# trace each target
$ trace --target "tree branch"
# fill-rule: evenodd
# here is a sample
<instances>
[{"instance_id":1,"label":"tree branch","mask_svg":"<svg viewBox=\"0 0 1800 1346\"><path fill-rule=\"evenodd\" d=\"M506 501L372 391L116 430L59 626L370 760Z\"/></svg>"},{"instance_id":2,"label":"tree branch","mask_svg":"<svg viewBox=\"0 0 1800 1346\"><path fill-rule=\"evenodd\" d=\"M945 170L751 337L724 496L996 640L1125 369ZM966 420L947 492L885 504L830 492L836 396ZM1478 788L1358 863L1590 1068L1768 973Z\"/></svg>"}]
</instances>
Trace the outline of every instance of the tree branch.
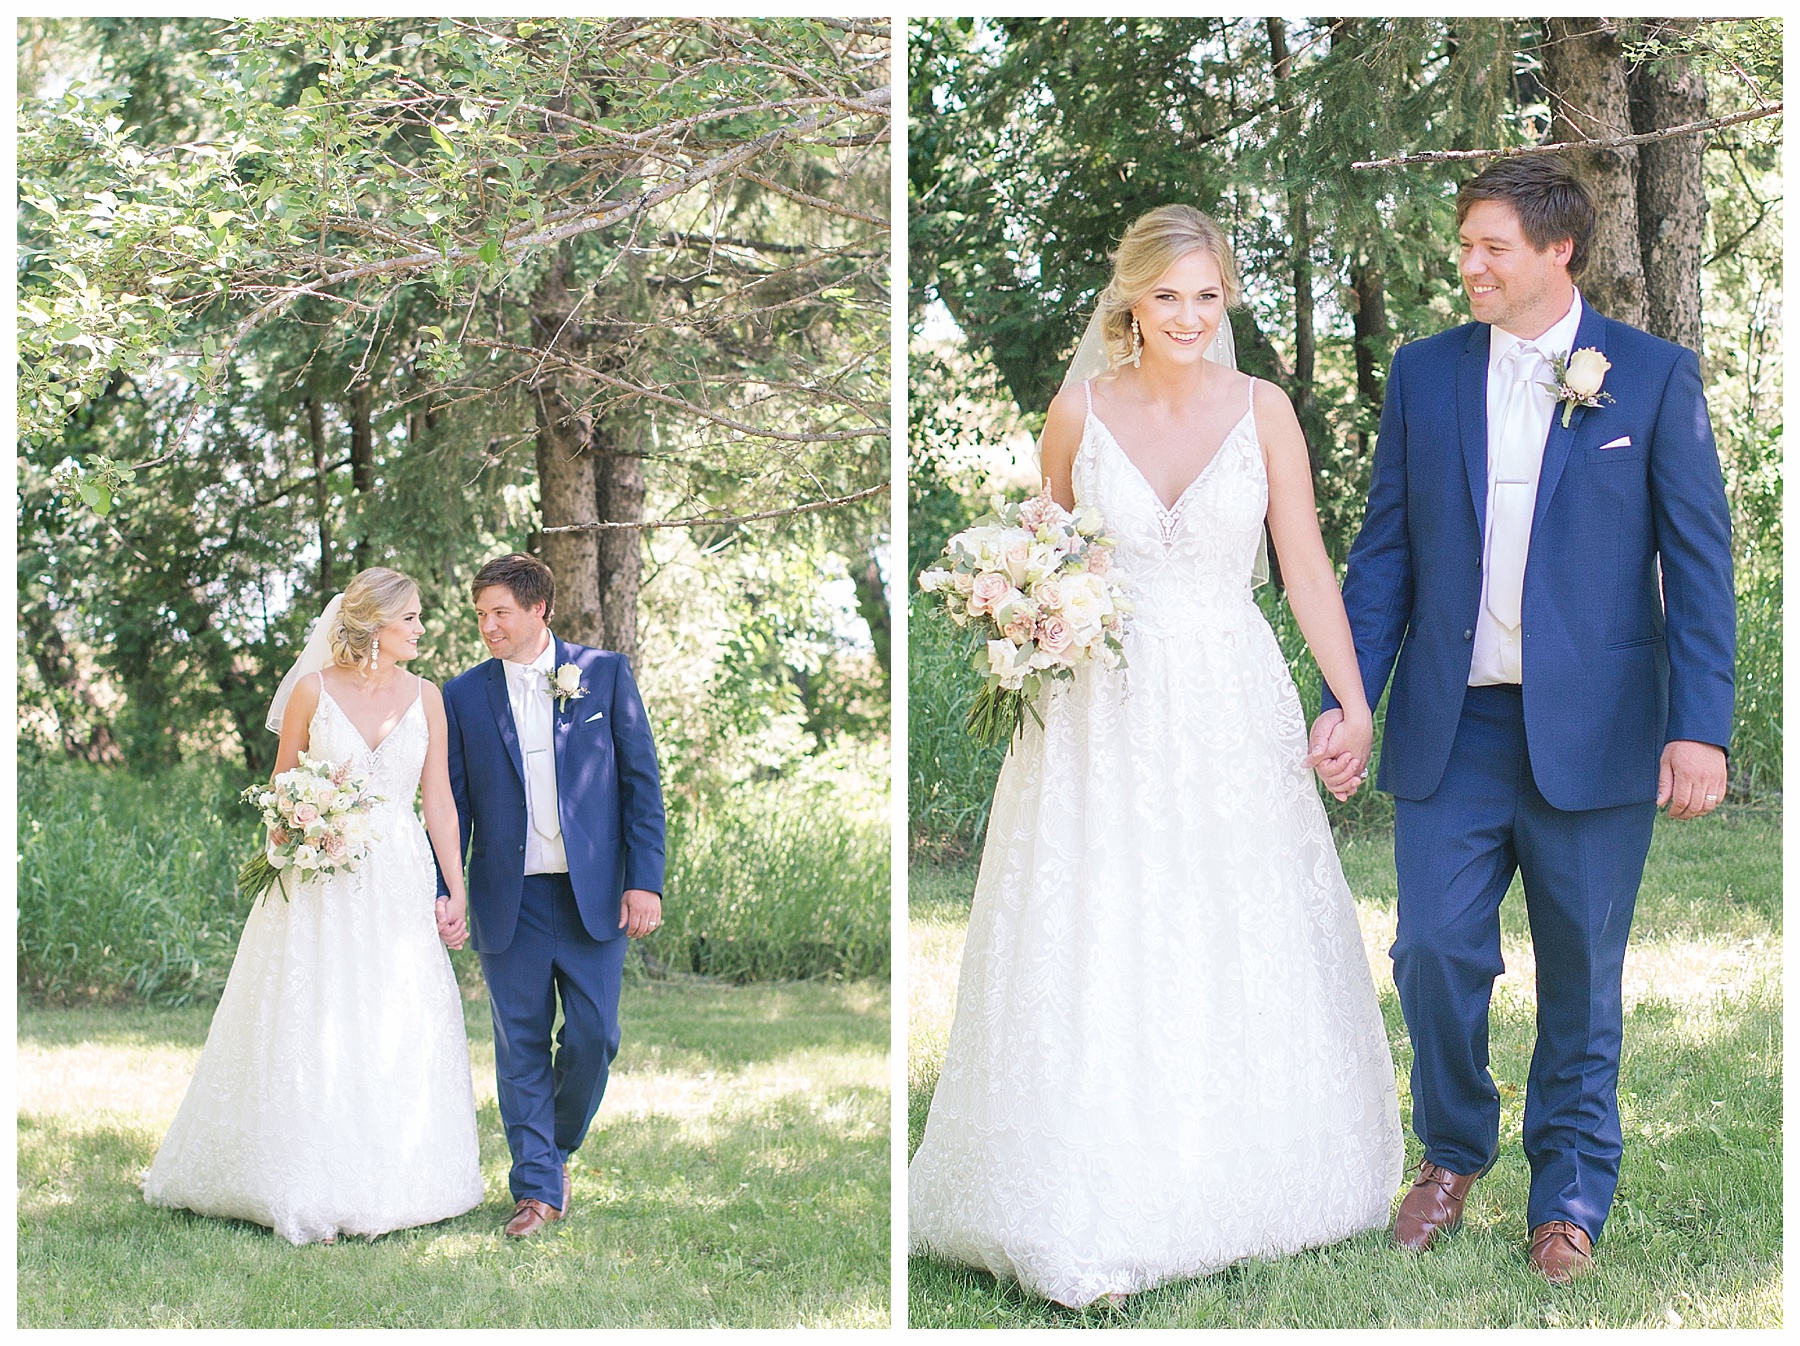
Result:
<instances>
[{"instance_id":1,"label":"tree branch","mask_svg":"<svg viewBox=\"0 0 1800 1346\"><path fill-rule=\"evenodd\" d=\"M1784 105L1777 103L1769 107L1750 110L1724 117L1644 133L1593 140L1572 141L1543 145L1529 145L1498 149L1430 151L1372 161L1358 161L1351 164L1352 169L1369 169L1487 158L1507 158L1546 153L1619 148L1704 132L1780 113Z\"/></svg>"},{"instance_id":2,"label":"tree branch","mask_svg":"<svg viewBox=\"0 0 1800 1346\"><path fill-rule=\"evenodd\" d=\"M557 351L469 336L462 343L477 348L508 352L535 360L539 369L546 365L552 365L631 395L668 405L690 415L716 423L751 437L797 443L823 443L884 436L889 430L880 426L857 430L796 433L763 429L720 414L700 405L632 383L575 361Z\"/></svg>"},{"instance_id":3,"label":"tree branch","mask_svg":"<svg viewBox=\"0 0 1800 1346\"><path fill-rule=\"evenodd\" d=\"M677 528L681 527L733 525L798 515L834 508L870 498L889 489L890 482L882 483L845 496L817 501L798 506L737 516L695 516L682 519L651 521L620 521L588 522L546 527L541 530L545 534L582 532L606 530Z\"/></svg>"}]
</instances>

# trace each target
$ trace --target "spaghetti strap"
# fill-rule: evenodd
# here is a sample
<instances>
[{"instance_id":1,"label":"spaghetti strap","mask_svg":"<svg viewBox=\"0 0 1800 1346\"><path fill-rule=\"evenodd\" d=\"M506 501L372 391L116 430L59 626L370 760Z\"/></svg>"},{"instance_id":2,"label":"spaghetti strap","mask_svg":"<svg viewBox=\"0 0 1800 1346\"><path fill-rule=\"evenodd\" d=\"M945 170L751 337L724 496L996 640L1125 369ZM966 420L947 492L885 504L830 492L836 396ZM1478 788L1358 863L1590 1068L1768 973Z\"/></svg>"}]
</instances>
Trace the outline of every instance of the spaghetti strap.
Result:
<instances>
[{"instance_id":1,"label":"spaghetti strap","mask_svg":"<svg viewBox=\"0 0 1800 1346\"><path fill-rule=\"evenodd\" d=\"M1247 406L1247 411L1253 411L1254 401L1254 389L1257 379L1253 376L1249 376L1249 380Z\"/></svg>"},{"instance_id":2,"label":"spaghetti strap","mask_svg":"<svg viewBox=\"0 0 1800 1346\"><path fill-rule=\"evenodd\" d=\"M1092 415L1092 407L1091 380L1084 380L1083 383L1084 394L1086 399L1086 408L1087 414Z\"/></svg>"}]
</instances>

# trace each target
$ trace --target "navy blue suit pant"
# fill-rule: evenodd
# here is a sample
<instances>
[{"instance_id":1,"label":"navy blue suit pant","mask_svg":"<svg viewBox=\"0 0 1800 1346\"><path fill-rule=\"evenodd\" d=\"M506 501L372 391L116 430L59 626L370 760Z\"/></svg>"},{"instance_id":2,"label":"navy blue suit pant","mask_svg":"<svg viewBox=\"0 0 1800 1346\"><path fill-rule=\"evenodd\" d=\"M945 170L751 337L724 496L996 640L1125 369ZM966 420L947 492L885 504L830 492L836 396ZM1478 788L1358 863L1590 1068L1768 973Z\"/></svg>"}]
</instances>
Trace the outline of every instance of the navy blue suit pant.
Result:
<instances>
[{"instance_id":1,"label":"navy blue suit pant","mask_svg":"<svg viewBox=\"0 0 1800 1346\"><path fill-rule=\"evenodd\" d=\"M567 873L525 876L517 927L510 945L503 952L479 954L492 1008L499 1106L512 1159L510 1187L514 1199L536 1198L559 1210L564 1204L561 1167L582 1143L604 1095L610 1065L620 1046L618 1010L623 967L630 941L624 936L596 942L584 927ZM564 1019L551 1044L558 996Z\"/></svg>"},{"instance_id":2,"label":"navy blue suit pant","mask_svg":"<svg viewBox=\"0 0 1800 1346\"><path fill-rule=\"evenodd\" d=\"M1443 783L1425 800L1396 799L1395 849L1399 886L1397 938L1391 950L1399 997L1413 1046L1412 1121L1429 1161L1461 1175L1484 1171L1497 1156L1501 1106L1489 1068L1488 1017L1493 980L1503 972L1499 908L1516 871L1521 875L1536 962L1537 1036L1527 1082L1522 1141L1532 1172L1527 1218L1530 1228L1552 1219L1571 1220L1597 1241L1614 1197L1622 1146L1616 1091L1623 1029L1621 975L1631 917L1651 838L1655 809L1651 803L1578 811L1557 810L1544 801L1533 779L1519 687L1469 687Z\"/></svg>"}]
</instances>

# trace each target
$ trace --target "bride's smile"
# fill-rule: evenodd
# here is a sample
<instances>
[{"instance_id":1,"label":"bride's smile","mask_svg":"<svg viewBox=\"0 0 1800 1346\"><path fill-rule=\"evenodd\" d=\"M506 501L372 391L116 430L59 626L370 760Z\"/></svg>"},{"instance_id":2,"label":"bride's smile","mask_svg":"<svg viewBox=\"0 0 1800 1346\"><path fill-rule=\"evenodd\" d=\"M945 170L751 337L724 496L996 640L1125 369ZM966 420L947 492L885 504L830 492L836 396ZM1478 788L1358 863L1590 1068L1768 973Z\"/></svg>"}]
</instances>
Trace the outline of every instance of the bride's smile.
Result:
<instances>
[{"instance_id":1,"label":"bride's smile","mask_svg":"<svg viewBox=\"0 0 1800 1346\"><path fill-rule=\"evenodd\" d=\"M1181 257L1164 272L1150 292L1132 308L1144 341L1144 354L1153 360L1160 357L1182 365L1190 365L1204 353L1217 331L1225 311L1224 283L1218 262L1208 251L1198 250Z\"/></svg>"}]
</instances>

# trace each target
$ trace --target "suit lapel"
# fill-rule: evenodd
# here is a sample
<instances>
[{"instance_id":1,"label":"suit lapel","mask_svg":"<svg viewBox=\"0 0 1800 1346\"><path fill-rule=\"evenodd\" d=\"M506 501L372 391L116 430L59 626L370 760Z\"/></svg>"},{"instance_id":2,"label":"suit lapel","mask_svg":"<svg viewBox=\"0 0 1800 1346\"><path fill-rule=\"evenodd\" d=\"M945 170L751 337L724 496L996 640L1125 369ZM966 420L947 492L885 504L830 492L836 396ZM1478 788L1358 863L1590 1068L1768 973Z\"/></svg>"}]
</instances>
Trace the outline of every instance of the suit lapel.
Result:
<instances>
[{"instance_id":1,"label":"suit lapel","mask_svg":"<svg viewBox=\"0 0 1800 1346\"><path fill-rule=\"evenodd\" d=\"M1541 465L1533 518L1533 534L1544 515L1565 467L1577 434L1589 409L1578 406L1574 408L1568 428L1563 427L1563 406L1558 402L1555 407ZM1605 325L1603 317L1583 299L1582 314L1570 352L1587 346L1605 353Z\"/></svg>"},{"instance_id":2,"label":"suit lapel","mask_svg":"<svg viewBox=\"0 0 1800 1346\"><path fill-rule=\"evenodd\" d=\"M566 740L573 719L574 708L579 702L571 699L566 699L558 703L553 701L553 733L555 758L560 765ZM564 664L573 662L571 648L558 638L553 638L555 649L553 671Z\"/></svg>"},{"instance_id":3,"label":"suit lapel","mask_svg":"<svg viewBox=\"0 0 1800 1346\"><path fill-rule=\"evenodd\" d=\"M489 661L487 684L488 698L501 738L522 785L524 780L521 750L509 697L503 661L497 658Z\"/></svg>"},{"instance_id":4,"label":"suit lapel","mask_svg":"<svg viewBox=\"0 0 1800 1346\"><path fill-rule=\"evenodd\" d=\"M1456 377L1459 435L1477 526L1477 537L1485 537L1485 514L1488 480L1487 384L1491 328L1485 324L1475 324L1458 363Z\"/></svg>"}]
</instances>

